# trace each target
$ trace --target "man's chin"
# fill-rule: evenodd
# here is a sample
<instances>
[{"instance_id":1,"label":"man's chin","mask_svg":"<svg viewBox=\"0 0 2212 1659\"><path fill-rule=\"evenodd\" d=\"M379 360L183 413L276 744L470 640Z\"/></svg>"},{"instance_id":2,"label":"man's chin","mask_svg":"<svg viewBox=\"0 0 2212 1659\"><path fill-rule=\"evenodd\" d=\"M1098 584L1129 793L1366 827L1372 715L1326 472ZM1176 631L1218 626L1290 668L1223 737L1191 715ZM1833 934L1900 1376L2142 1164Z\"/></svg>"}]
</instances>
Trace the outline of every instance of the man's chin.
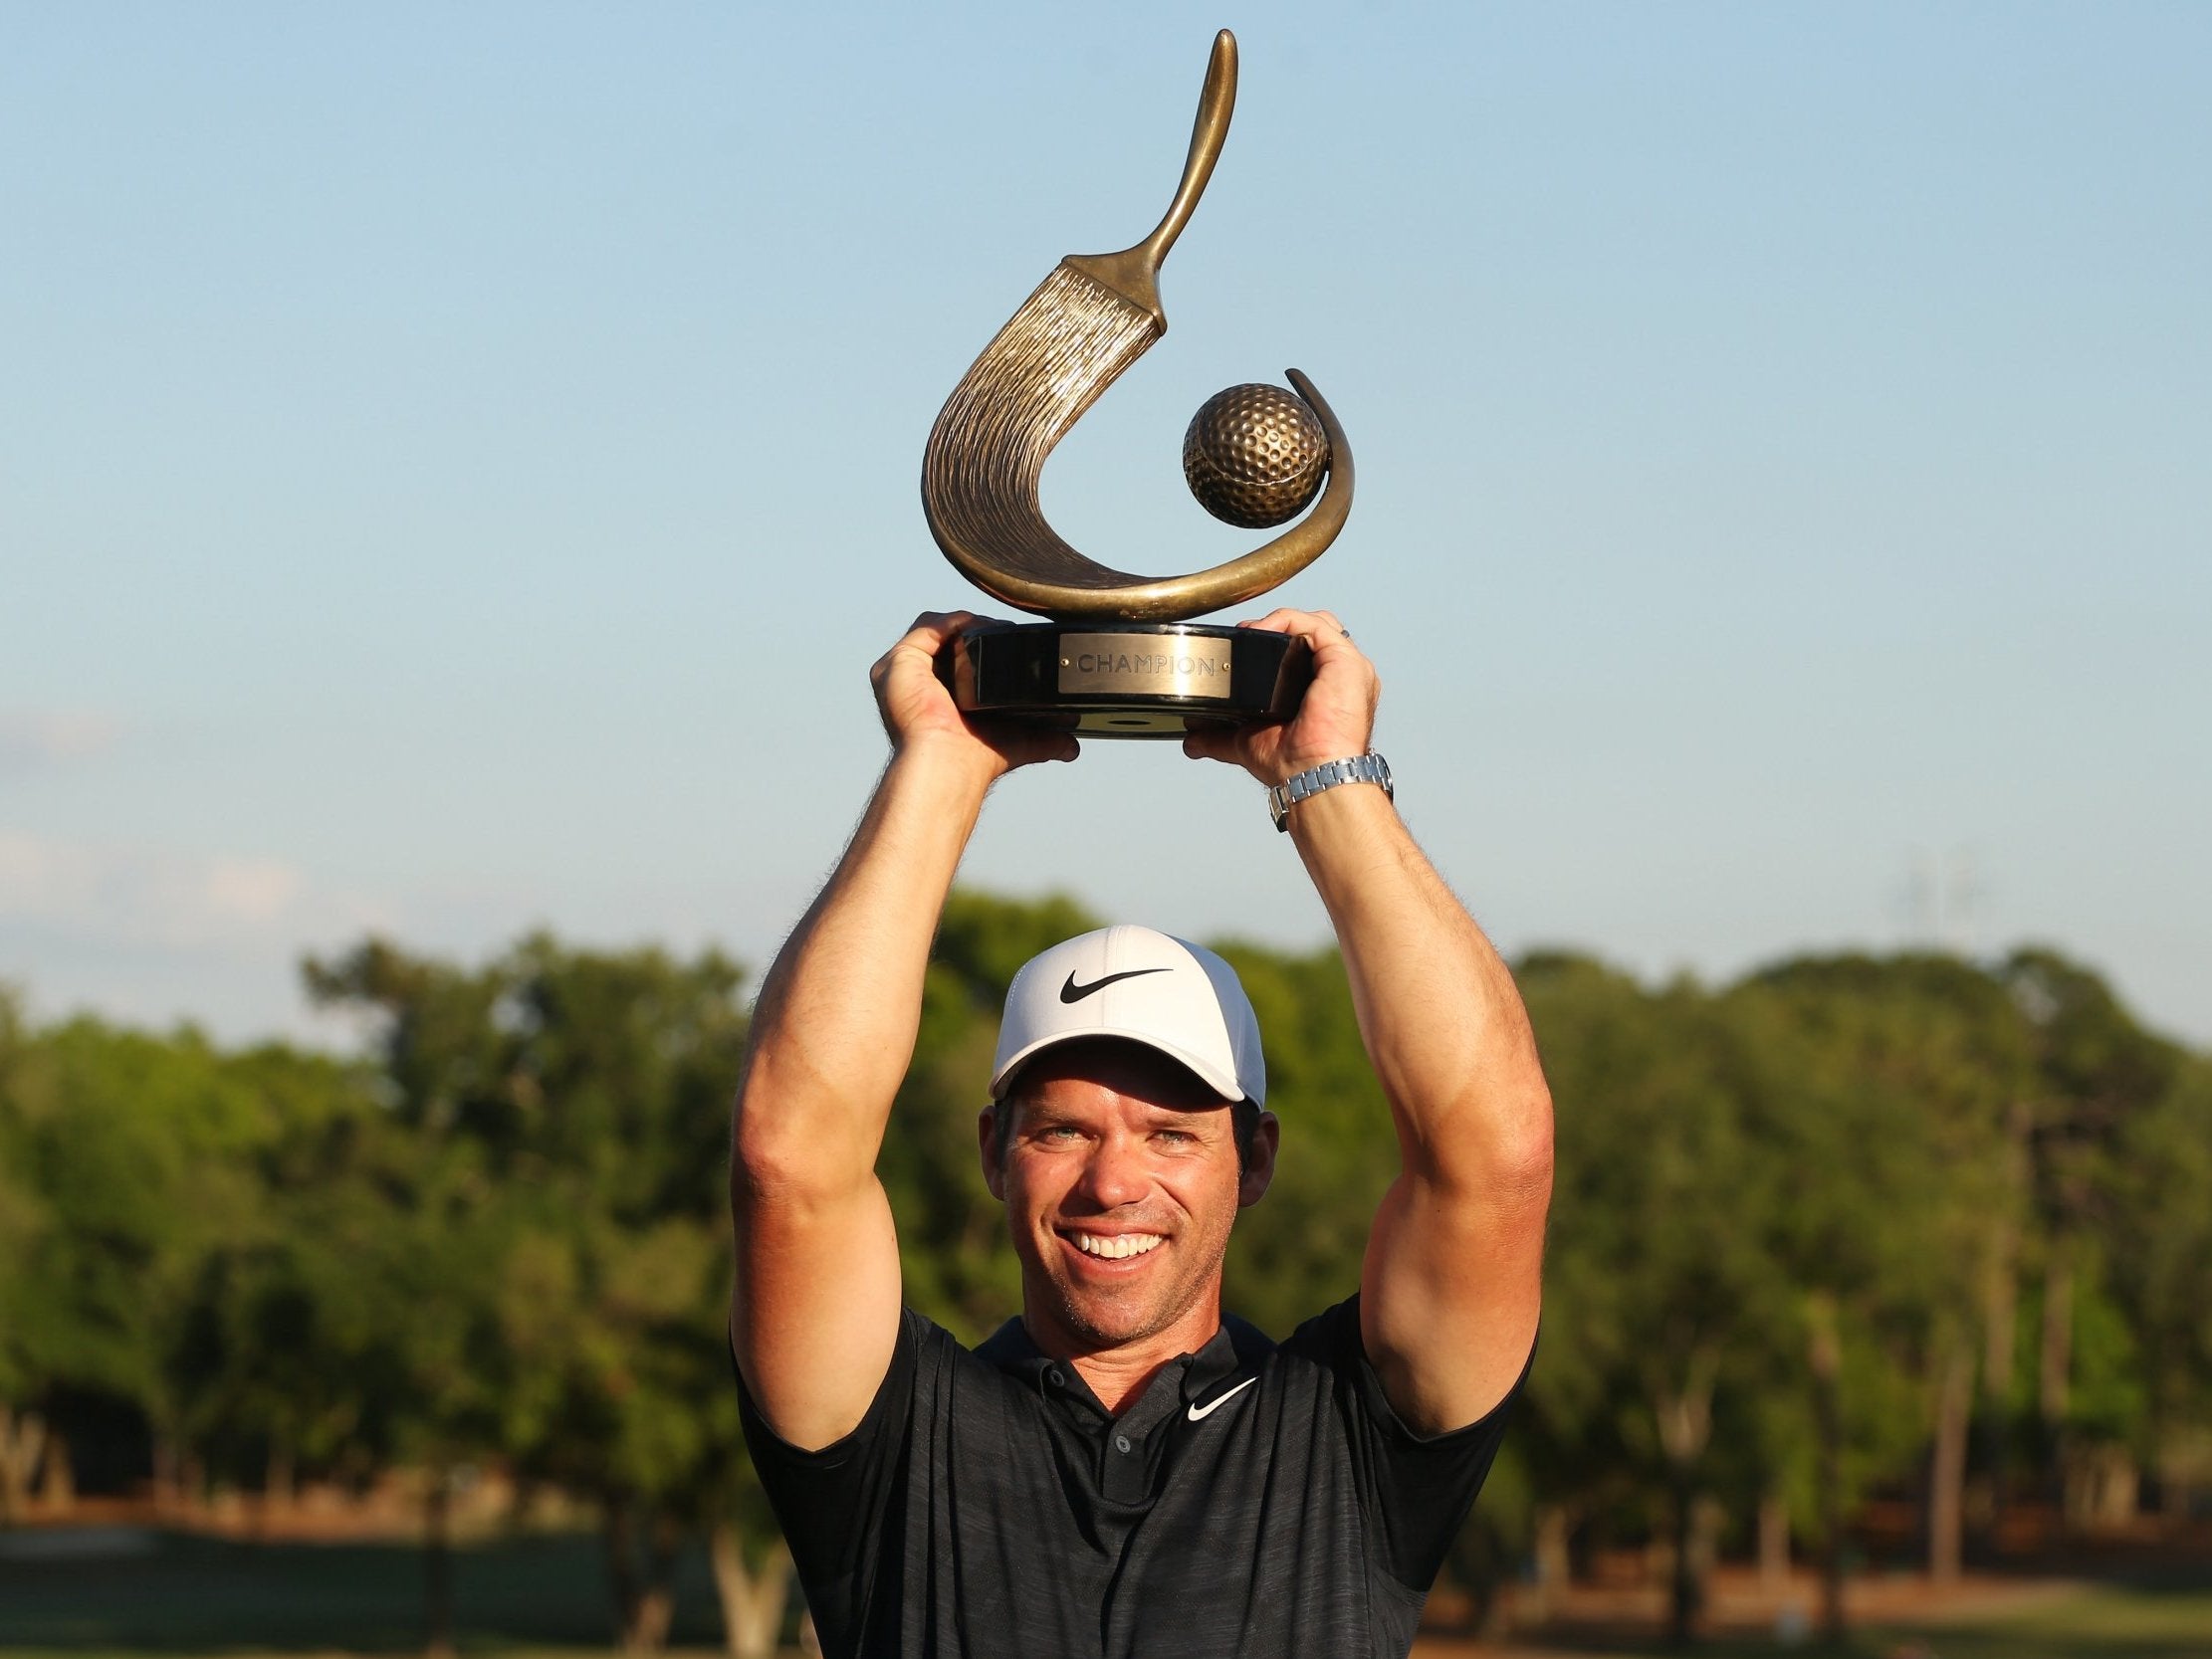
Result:
<instances>
[{"instance_id":1,"label":"man's chin","mask_svg":"<svg viewBox=\"0 0 2212 1659\"><path fill-rule=\"evenodd\" d=\"M1093 1350L1124 1347L1147 1340L1183 1321L1208 1295L1210 1283L1203 1277L1194 1282L1187 1274L1164 1271L1170 1262L1156 1259L1147 1272L1104 1276L1104 1283L1079 1270L1070 1270L1052 1251L1024 1254L1025 1305L1036 1313L1048 1313L1071 1341Z\"/></svg>"},{"instance_id":2,"label":"man's chin","mask_svg":"<svg viewBox=\"0 0 2212 1659\"><path fill-rule=\"evenodd\" d=\"M1174 1322L1175 1313L1164 1308L1134 1305L1131 1301L1083 1290L1062 1283L1055 1286L1060 1318L1069 1335L1090 1347L1104 1348L1124 1346L1150 1337Z\"/></svg>"}]
</instances>

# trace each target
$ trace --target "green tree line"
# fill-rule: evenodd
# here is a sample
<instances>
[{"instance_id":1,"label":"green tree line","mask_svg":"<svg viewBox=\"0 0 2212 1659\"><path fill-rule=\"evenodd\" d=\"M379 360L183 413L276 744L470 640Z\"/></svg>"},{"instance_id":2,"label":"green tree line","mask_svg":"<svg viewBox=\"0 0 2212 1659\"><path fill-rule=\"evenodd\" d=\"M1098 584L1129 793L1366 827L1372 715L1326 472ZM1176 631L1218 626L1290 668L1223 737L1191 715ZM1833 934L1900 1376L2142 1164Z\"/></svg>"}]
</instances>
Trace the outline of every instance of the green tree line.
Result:
<instances>
[{"instance_id":1,"label":"green tree line","mask_svg":"<svg viewBox=\"0 0 2212 1659\"><path fill-rule=\"evenodd\" d=\"M1645 984L1588 956L1539 952L1517 964L1558 1106L1557 1182L1540 1349L1513 1434L1448 1569L1478 1608L1506 1575L1531 1576L1538 1600L1607 1549L1646 1547L1667 1575L1676 1626L1691 1629L1716 1555L1819 1563L1826 1620L1839 1627L1853 1537L1874 1501L1909 1504L1929 1571L1943 1577L2027 1510L2076 1526L2188 1510L2212 1475L2212 1062L2143 1029L2092 971L2034 949L1990 965L1934 954L1803 957L1724 985ZM373 939L305 967L309 994L369 1033L358 1059L131 1031L84 1017L36 1029L0 997L0 1526L89 1461L67 1401L99 1400L141 1433L159 1492L288 1491L307 1480L357 1485L403 1470L422 1503L428 1645L451 1646L452 1499L464 1472L494 1466L522 1493L553 1490L597 1517L617 1642L647 1652L666 1636L678 1553L706 1541L734 1655L770 1653L791 1618L788 1566L742 1448L726 1342L728 1110L746 1040L747 983L724 956L580 949L540 934L473 966ZM971 1341L1018 1307L1018 1275L974 1148L999 998L1023 958L1095 921L1068 899L1021 902L957 893L939 930L917 1049L883 1151L912 1304ZM1259 1013L1285 1153L1273 1193L1239 1220L1227 1291L1232 1307L1276 1334L1356 1287L1367 1224L1397 1157L1334 950L1300 955L1224 940Z\"/></svg>"}]
</instances>

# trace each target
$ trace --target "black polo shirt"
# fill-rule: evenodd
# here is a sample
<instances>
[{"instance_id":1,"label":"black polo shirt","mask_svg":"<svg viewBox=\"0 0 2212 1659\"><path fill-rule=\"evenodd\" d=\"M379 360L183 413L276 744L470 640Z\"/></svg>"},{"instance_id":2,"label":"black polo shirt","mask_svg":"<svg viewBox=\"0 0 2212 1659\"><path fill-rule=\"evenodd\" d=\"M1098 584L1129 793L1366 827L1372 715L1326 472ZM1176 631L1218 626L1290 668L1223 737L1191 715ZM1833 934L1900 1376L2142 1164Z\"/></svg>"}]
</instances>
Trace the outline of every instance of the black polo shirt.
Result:
<instances>
[{"instance_id":1,"label":"black polo shirt","mask_svg":"<svg viewBox=\"0 0 2212 1659\"><path fill-rule=\"evenodd\" d=\"M1357 1296L1310 1320L1279 1346L1233 1317L1200 1351L1172 1361L1117 1419L1106 1411L1073 1366L1044 1357L1015 1319L974 1351L913 1311L904 1313L890 1368L862 1423L833 1446L805 1453L776 1438L740 1387L747 1441L792 1552L825 1655L893 1659L1227 1656L1402 1657L1411 1646L1427 1591L1494 1457L1512 1396L1475 1425L1425 1439L1398 1420L1362 1348Z\"/></svg>"}]
</instances>

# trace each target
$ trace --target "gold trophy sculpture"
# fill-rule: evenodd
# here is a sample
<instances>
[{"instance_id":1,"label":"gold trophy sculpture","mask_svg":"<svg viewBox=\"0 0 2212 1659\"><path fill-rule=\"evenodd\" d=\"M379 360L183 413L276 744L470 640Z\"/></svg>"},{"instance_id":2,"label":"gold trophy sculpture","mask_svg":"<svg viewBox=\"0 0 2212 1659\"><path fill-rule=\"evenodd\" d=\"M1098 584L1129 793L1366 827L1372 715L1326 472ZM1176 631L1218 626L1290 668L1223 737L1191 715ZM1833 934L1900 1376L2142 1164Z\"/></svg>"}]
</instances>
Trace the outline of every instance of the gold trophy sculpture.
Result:
<instances>
[{"instance_id":1,"label":"gold trophy sculpture","mask_svg":"<svg viewBox=\"0 0 2212 1659\"><path fill-rule=\"evenodd\" d=\"M1259 596L1312 562L1331 544L1347 519L1354 486L1351 448L1329 405L1299 370L1286 371L1296 395L1268 383L1234 386L1207 400L1186 434L1183 463L1192 491L1212 515L1246 528L1278 525L1314 504L1304 520L1239 558L1181 577L1140 577L1090 560L1056 534L1041 513L1039 479L1049 453L1111 383L1167 331L1157 273L1211 177L1230 121L1236 83L1236 42L1227 30L1216 36L1181 184L1157 229L1125 252L1065 257L981 353L941 410L925 451L921 491L928 523L946 557L994 599L1052 620L1033 624L981 624L966 631L940 665L962 710L1051 721L1091 737L1180 737L1191 722L1260 723L1288 718L1312 676L1305 644L1266 630L1194 624L1185 619Z\"/></svg>"}]
</instances>

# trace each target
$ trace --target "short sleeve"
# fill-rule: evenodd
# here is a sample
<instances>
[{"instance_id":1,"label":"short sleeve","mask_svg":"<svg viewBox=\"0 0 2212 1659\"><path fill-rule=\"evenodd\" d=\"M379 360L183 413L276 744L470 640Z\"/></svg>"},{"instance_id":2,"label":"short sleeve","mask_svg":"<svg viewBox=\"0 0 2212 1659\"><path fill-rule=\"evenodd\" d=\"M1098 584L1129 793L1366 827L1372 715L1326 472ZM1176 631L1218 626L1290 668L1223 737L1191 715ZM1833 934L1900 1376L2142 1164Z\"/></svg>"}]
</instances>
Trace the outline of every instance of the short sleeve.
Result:
<instances>
[{"instance_id":1,"label":"short sleeve","mask_svg":"<svg viewBox=\"0 0 2212 1659\"><path fill-rule=\"evenodd\" d=\"M828 1651L849 1651L852 1643L830 1639L860 1629L874 1586L869 1582L901 1477L909 1440L918 1349L931 1326L912 1310L904 1310L887 1372L860 1423L848 1435L818 1450L802 1450L781 1439L766 1422L740 1374L737 1378L743 1430L757 1472L791 1551L803 1590Z\"/></svg>"},{"instance_id":2,"label":"short sleeve","mask_svg":"<svg viewBox=\"0 0 2212 1659\"><path fill-rule=\"evenodd\" d=\"M1389 1402L1380 1377L1365 1351L1357 1294L1297 1328L1282 1351L1306 1356L1332 1372L1364 1507L1386 1570L1410 1590L1427 1592L1491 1468L1514 1404L1527 1381L1528 1363L1504 1398L1478 1421L1442 1434L1425 1436L1406 1425Z\"/></svg>"}]
</instances>

